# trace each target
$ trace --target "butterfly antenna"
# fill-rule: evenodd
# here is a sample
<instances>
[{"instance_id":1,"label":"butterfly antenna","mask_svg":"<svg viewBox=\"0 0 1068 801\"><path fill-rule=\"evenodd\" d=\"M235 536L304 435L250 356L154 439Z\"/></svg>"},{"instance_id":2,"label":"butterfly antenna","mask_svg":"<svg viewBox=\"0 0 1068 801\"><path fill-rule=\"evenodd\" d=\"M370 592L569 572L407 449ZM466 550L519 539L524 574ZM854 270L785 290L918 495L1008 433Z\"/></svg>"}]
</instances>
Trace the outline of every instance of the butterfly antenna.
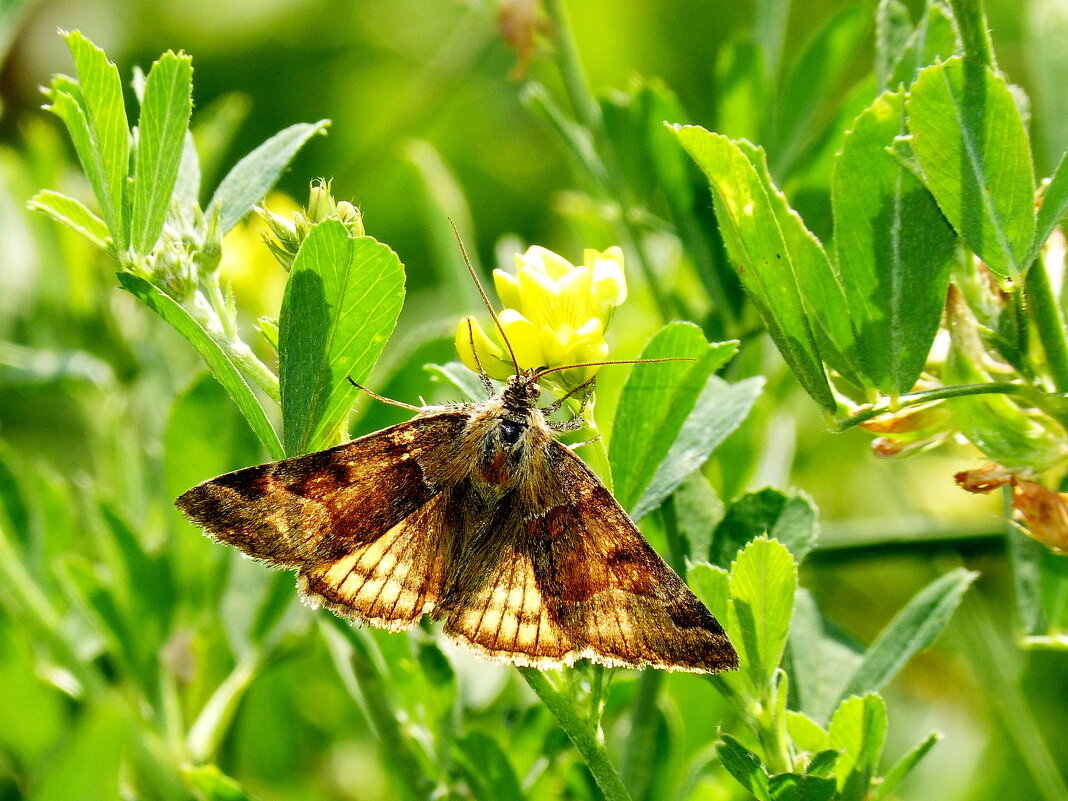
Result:
<instances>
[{"instance_id":1,"label":"butterfly antenna","mask_svg":"<svg viewBox=\"0 0 1068 801\"><path fill-rule=\"evenodd\" d=\"M680 361L696 361L695 357L666 357L664 358L624 360L615 360L564 365L548 368L539 369L535 374L535 379L539 379L554 372L578 368L613 365L636 364L647 364Z\"/></svg>"},{"instance_id":2,"label":"butterfly antenna","mask_svg":"<svg viewBox=\"0 0 1068 801\"><path fill-rule=\"evenodd\" d=\"M487 373L484 369L475 347L473 328L473 324L471 318L467 318L468 330L468 336L472 355L477 366L481 382L489 397L493 397L493 386Z\"/></svg>"},{"instance_id":3,"label":"butterfly antenna","mask_svg":"<svg viewBox=\"0 0 1068 801\"><path fill-rule=\"evenodd\" d=\"M421 407L394 400L378 394L366 388L354 381L350 376L346 378L354 387L381 402L409 410L416 411L424 411Z\"/></svg>"},{"instance_id":4,"label":"butterfly antenna","mask_svg":"<svg viewBox=\"0 0 1068 801\"><path fill-rule=\"evenodd\" d=\"M509 353L517 375L521 372L516 356L496 313L474 269L455 224L451 218L447 218L457 240L461 254L479 293L494 322L497 329Z\"/></svg>"}]
</instances>

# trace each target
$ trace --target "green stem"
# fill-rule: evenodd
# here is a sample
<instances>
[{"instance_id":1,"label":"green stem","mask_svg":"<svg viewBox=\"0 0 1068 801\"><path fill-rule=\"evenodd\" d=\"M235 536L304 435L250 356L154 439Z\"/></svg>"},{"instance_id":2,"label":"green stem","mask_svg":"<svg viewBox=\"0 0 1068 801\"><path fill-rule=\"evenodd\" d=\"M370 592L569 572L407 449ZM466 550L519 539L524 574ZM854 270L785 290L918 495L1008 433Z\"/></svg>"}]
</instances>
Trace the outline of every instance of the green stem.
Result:
<instances>
[{"instance_id":1,"label":"green stem","mask_svg":"<svg viewBox=\"0 0 1068 801\"><path fill-rule=\"evenodd\" d=\"M631 710L631 728L625 747L622 769L622 780L637 798L645 797L651 779L657 722L657 700L663 681L663 672L655 669L645 669L640 676L636 695Z\"/></svg>"},{"instance_id":2,"label":"green stem","mask_svg":"<svg viewBox=\"0 0 1068 801\"><path fill-rule=\"evenodd\" d=\"M264 653L260 648L253 648L242 658L214 692L190 729L187 739L187 750L192 761L197 765L213 761L224 736L229 728L245 693L262 666Z\"/></svg>"},{"instance_id":3,"label":"green stem","mask_svg":"<svg viewBox=\"0 0 1068 801\"><path fill-rule=\"evenodd\" d=\"M981 0L949 0L960 34L966 57L974 61L992 68L996 66L984 8Z\"/></svg>"},{"instance_id":4,"label":"green stem","mask_svg":"<svg viewBox=\"0 0 1068 801\"><path fill-rule=\"evenodd\" d=\"M970 662L980 681L988 690L1000 722L1015 744L1019 755L1030 773L1041 796L1048 801L1068 798L1068 790L1057 763L1043 737L1018 681L1009 671L1013 656L1003 641L1001 633L995 629L981 600L969 592L961 608L965 638L970 654Z\"/></svg>"},{"instance_id":5,"label":"green stem","mask_svg":"<svg viewBox=\"0 0 1068 801\"><path fill-rule=\"evenodd\" d=\"M406 798L414 800L430 799L434 784L422 767L410 739L401 726L392 704L392 694L367 641L368 633L354 629L348 622L329 614L323 618L324 632L330 633L330 626L341 636L333 638L335 642L342 641L350 647L343 651L331 648L344 684L365 714L386 756L387 762L395 767L394 775L398 778Z\"/></svg>"},{"instance_id":6,"label":"green stem","mask_svg":"<svg viewBox=\"0 0 1068 801\"><path fill-rule=\"evenodd\" d=\"M869 408L842 420L834 421L834 430L840 433L881 415L898 411L903 408L928 402L956 397L986 394L1002 394L1028 396L1029 400L1034 401L1034 389L1025 385L1000 382L960 385L921 391L900 396L895 403Z\"/></svg>"},{"instance_id":7,"label":"green stem","mask_svg":"<svg viewBox=\"0 0 1068 801\"><path fill-rule=\"evenodd\" d=\"M554 716L579 752L592 774L607 801L631 801L631 797L611 761L598 730L553 686L545 674L534 668L518 668L520 674Z\"/></svg>"},{"instance_id":8,"label":"green stem","mask_svg":"<svg viewBox=\"0 0 1068 801\"><path fill-rule=\"evenodd\" d=\"M592 131L599 130L601 123L600 108L590 89L562 0L547 0L546 7L549 16L554 22L558 65L574 111L577 119Z\"/></svg>"},{"instance_id":9,"label":"green stem","mask_svg":"<svg viewBox=\"0 0 1068 801\"><path fill-rule=\"evenodd\" d=\"M575 117L590 133L604 165L603 175L590 174L596 183L600 183L607 195L621 205L621 231L626 249L635 255L649 290L665 323L673 317L671 304L663 291L643 248L640 229L628 213L627 199L630 195L620 171L613 163L612 149L604 129L599 105L591 90L583 67L562 0L546 0L546 10L556 29L557 62Z\"/></svg>"},{"instance_id":10,"label":"green stem","mask_svg":"<svg viewBox=\"0 0 1068 801\"><path fill-rule=\"evenodd\" d=\"M613 488L613 480L611 466L606 445L595 418L593 409L595 404L591 398L583 413L586 428L596 439L588 445L591 463L605 485L611 492Z\"/></svg>"},{"instance_id":11,"label":"green stem","mask_svg":"<svg viewBox=\"0 0 1068 801\"><path fill-rule=\"evenodd\" d=\"M17 607L18 617L27 622L60 662L78 682L83 696L88 698L99 697L105 689L105 682L95 669L85 662L76 652L61 630L61 617L24 565L20 555L8 538L4 529L0 526L0 582L4 586L6 594L13 599Z\"/></svg>"},{"instance_id":12,"label":"green stem","mask_svg":"<svg viewBox=\"0 0 1068 801\"><path fill-rule=\"evenodd\" d=\"M1047 365L1056 390L1061 393L1068 393L1068 339L1066 339L1065 322L1053 293L1044 261L1040 255L1033 263L1026 277L1025 290L1031 314L1034 320L1039 337L1046 355Z\"/></svg>"}]
</instances>

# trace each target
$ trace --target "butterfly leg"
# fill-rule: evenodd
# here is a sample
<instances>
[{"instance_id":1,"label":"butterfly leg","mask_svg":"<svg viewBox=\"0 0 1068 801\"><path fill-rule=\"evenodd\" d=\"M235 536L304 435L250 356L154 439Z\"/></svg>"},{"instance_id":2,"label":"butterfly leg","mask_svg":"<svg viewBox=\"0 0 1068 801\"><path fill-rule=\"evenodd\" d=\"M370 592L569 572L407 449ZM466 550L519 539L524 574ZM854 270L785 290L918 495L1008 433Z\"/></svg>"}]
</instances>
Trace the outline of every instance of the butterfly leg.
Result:
<instances>
[{"instance_id":1,"label":"butterfly leg","mask_svg":"<svg viewBox=\"0 0 1068 801\"><path fill-rule=\"evenodd\" d=\"M581 403L580 410L580 414L595 389L596 375L585 382L573 388L558 399L542 408L542 412L547 416L555 413L563 406L564 402L581 391L584 393Z\"/></svg>"},{"instance_id":2,"label":"butterfly leg","mask_svg":"<svg viewBox=\"0 0 1068 801\"><path fill-rule=\"evenodd\" d=\"M566 394L556 401L541 410L547 415L552 414L560 408L565 400L581 391L583 392L578 411L570 419L560 422L549 420L548 425L555 431L563 432L579 430L584 424L584 412L594 391L596 376L572 389Z\"/></svg>"},{"instance_id":3,"label":"butterfly leg","mask_svg":"<svg viewBox=\"0 0 1068 801\"><path fill-rule=\"evenodd\" d=\"M366 388L354 381L351 377L347 377L348 382L361 391L378 401L391 405L417 412L423 411L425 407L421 407L406 403L394 400L378 394Z\"/></svg>"}]
</instances>

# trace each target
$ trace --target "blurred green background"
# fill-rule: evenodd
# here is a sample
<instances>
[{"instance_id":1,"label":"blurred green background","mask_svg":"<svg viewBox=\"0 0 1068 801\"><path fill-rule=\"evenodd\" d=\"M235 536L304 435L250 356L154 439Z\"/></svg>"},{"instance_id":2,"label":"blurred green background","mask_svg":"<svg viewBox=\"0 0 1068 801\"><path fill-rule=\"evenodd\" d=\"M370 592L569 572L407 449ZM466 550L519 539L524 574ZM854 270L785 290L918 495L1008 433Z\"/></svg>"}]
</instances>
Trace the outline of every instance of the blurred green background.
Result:
<instances>
[{"instance_id":1,"label":"blurred green background","mask_svg":"<svg viewBox=\"0 0 1068 801\"><path fill-rule=\"evenodd\" d=\"M72 67L58 29L79 29L107 51L126 79L134 64L147 68L164 49L183 49L194 57L194 127L204 114L233 135L205 166L205 185L211 187L235 160L285 125L329 117L330 135L308 143L278 187L302 204L310 179L332 178L334 194L359 204L369 232L395 249L407 267L409 298L382 373L431 335L448 336L472 299L450 289L458 262L437 239L442 209L468 209L469 247L487 269L518 242L543 244L577 261L583 247L608 248L610 228L587 225L575 210L581 179L549 131L522 105L516 53L502 40L495 3L430 0L356 2L5 2L0 3L0 47L5 48L0 84L0 349L0 485L11 523L26 522L24 544L42 566L58 553L93 553L101 500L134 526L149 530L171 515L174 476L163 476L165 451L188 449L180 478L190 483L261 458L242 431L225 433L232 446L222 456L172 422L171 400L187 390L200 368L184 342L115 289L112 263L24 207L41 186L88 195L60 123L41 110L40 86ZM1017 650L1002 517L996 501L965 495L952 482L952 473L981 463L974 452L952 446L908 461L875 461L865 433L828 434L813 403L783 374L754 415L759 421L714 457L722 486L736 492L769 484L802 489L821 508L822 544L802 572L802 583L849 635L867 643L905 601L938 574L960 563L982 572L972 610L964 609L934 649L917 657L886 692L891 714L889 753L893 758L933 727L947 736L899 793L906 799L1026 799L1038 797L1032 768L1043 739L1057 765L1068 764L1068 740L1060 732L1068 711L1068 677L1062 652ZM222 746L220 764L261 798L388 798L385 771L364 718L334 670L322 638L305 636L253 683ZM714 64L723 45L752 28L757 4L666 0L626 3L587 0L568 4L578 48L596 93L626 87L633 76L660 77L676 93L688 119L716 131L733 122L718 119ZM107 791L70 794L69 780L93 785L92 764L106 776L108 743L122 741L105 709L72 734L72 706L18 621L0 606L0 798L108 798ZM1031 96L1036 159L1046 175L1068 140L1068 69L1052 82L1034 64L1065 59L1050 0L995 0L986 4L1000 67ZM251 314L276 314L284 275L250 230L231 249L239 307ZM480 666L457 656L468 693L486 692L485 718L476 725L507 728L529 703L506 668ZM796 5L786 24L786 54L795 53L818 26L851 3L816 0ZM674 676L667 704L676 716L719 703L705 683ZM634 354L647 332L621 324L612 333L621 357ZM388 391L410 403L429 385L421 378L394 380ZM527 74L556 90L561 78L539 54ZM1011 693L976 666L977 653L996 663ZM374 409L358 426L367 431L395 418ZM749 448L747 467L732 479L732 452ZM261 588L265 579L242 563L234 574ZM870 70L871 45L856 53L856 75ZM63 531L41 551L33 531ZM634 682L624 676L614 685L624 705ZM193 651L202 657L223 643L198 640ZM451 358L440 344L429 346L427 361ZM768 349L758 337L742 347ZM191 539L193 551L214 547Z\"/></svg>"}]
</instances>

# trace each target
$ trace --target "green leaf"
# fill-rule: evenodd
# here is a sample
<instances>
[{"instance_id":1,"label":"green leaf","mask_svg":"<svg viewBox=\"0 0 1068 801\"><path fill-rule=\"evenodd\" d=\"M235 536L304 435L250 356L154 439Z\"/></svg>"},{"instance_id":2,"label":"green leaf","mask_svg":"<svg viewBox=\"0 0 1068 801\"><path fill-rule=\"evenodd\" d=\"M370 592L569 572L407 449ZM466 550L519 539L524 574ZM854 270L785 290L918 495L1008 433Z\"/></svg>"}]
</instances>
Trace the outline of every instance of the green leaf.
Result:
<instances>
[{"instance_id":1,"label":"green leaf","mask_svg":"<svg viewBox=\"0 0 1068 801\"><path fill-rule=\"evenodd\" d=\"M673 130L681 143L698 164L710 182L717 218L728 252L750 297L784 358L807 391L824 409L834 412L836 404L827 381L816 340L805 307L783 232L762 180L749 158L737 144L724 137L696 126L675 126Z\"/></svg>"},{"instance_id":2,"label":"green leaf","mask_svg":"<svg viewBox=\"0 0 1068 801\"><path fill-rule=\"evenodd\" d=\"M72 95L70 84L60 85L62 91L56 92L57 82L53 81L53 109L68 124L78 152L102 209L103 216L120 252L129 244L129 235L124 206L124 191L129 168L129 130L118 69L103 52L78 31L64 35L78 75L78 93ZM84 123L85 129L76 135L71 125L81 127ZM60 100L64 95L70 100Z\"/></svg>"},{"instance_id":3,"label":"green leaf","mask_svg":"<svg viewBox=\"0 0 1068 801\"><path fill-rule=\"evenodd\" d=\"M686 418L667 454L661 462L631 512L632 519L637 520L656 508L708 459L713 450L744 421L764 386L764 378L759 376L730 384L714 375L709 376L690 413Z\"/></svg>"},{"instance_id":4,"label":"green leaf","mask_svg":"<svg viewBox=\"0 0 1068 801\"><path fill-rule=\"evenodd\" d=\"M887 715L885 703L877 693L869 693L862 696L852 696L843 701L836 710L830 722L829 733L831 746L841 752L836 771L840 796L840 801L860 801L866 796L876 772L885 741L887 726Z\"/></svg>"},{"instance_id":5,"label":"green leaf","mask_svg":"<svg viewBox=\"0 0 1068 801\"><path fill-rule=\"evenodd\" d=\"M700 562L708 559L714 530L724 516L725 510L723 502L709 481L701 471L695 471L672 494L678 529L686 543L686 555L692 560Z\"/></svg>"},{"instance_id":6,"label":"green leaf","mask_svg":"<svg viewBox=\"0 0 1068 801\"><path fill-rule=\"evenodd\" d=\"M357 391L346 379L362 382L373 368L395 326L404 298L404 269L396 254L387 246L367 236L351 238L341 221L329 219L315 226L300 248L291 270L282 305L279 327L280 387L286 454L293 455L315 451L334 444Z\"/></svg>"},{"instance_id":7,"label":"green leaf","mask_svg":"<svg viewBox=\"0 0 1068 801\"><path fill-rule=\"evenodd\" d=\"M912 87L906 104L912 149L926 177L926 183L943 212L965 242L996 274L1018 282L1027 268L1027 261L1035 236L1035 187L1030 145L1020 112L1004 79L985 66L959 57L923 70Z\"/></svg>"},{"instance_id":8,"label":"green leaf","mask_svg":"<svg viewBox=\"0 0 1068 801\"><path fill-rule=\"evenodd\" d=\"M742 669L758 695L765 695L764 690L770 686L783 654L790 625L797 582L797 566L785 545L765 537L760 537L750 542L738 555L730 570L730 603L728 619L733 641L738 652Z\"/></svg>"},{"instance_id":9,"label":"green leaf","mask_svg":"<svg viewBox=\"0 0 1068 801\"><path fill-rule=\"evenodd\" d=\"M127 703L117 696L100 700L81 712L64 742L54 750L54 754L37 774L38 780L27 797L31 801L69 801L74 791L79 801L113 801L121 796L120 779L125 753L133 742L133 733L124 713Z\"/></svg>"},{"instance_id":10,"label":"green leaf","mask_svg":"<svg viewBox=\"0 0 1068 801\"><path fill-rule=\"evenodd\" d=\"M311 137L325 132L330 120L321 120L315 124L298 123L280 131L243 158L234 166L218 186L207 208L217 203L221 206L221 229L224 234L240 221L270 190L297 153Z\"/></svg>"},{"instance_id":11,"label":"green leaf","mask_svg":"<svg viewBox=\"0 0 1068 801\"><path fill-rule=\"evenodd\" d=\"M654 334L642 352L640 358L691 357L695 362L679 361L635 366L625 382L613 422L613 431L625 432L625 436L613 437L609 445L609 455L616 498L624 509L632 510L636 507L679 436L710 376L733 356L737 348L737 342L709 344L699 328L691 323L675 322L667 325Z\"/></svg>"},{"instance_id":12,"label":"green leaf","mask_svg":"<svg viewBox=\"0 0 1068 801\"><path fill-rule=\"evenodd\" d=\"M848 312L842 278L831 264L819 240L808 230L800 216L790 205L786 197L775 185L770 176L765 151L746 142L738 142L738 147L747 156L761 181L780 228L801 295L802 301L816 337L820 357L831 367L857 386L865 386L857 364L857 335Z\"/></svg>"},{"instance_id":13,"label":"green leaf","mask_svg":"<svg viewBox=\"0 0 1068 801\"><path fill-rule=\"evenodd\" d=\"M696 595L718 621L726 622L728 618L729 578L728 572L722 568L705 562L699 562L691 565L687 571L687 582Z\"/></svg>"},{"instance_id":14,"label":"green leaf","mask_svg":"<svg viewBox=\"0 0 1068 801\"><path fill-rule=\"evenodd\" d=\"M179 304L145 279L131 273L123 272L118 274L118 279L123 289L129 292L158 314L180 333L204 359L215 378L220 382L242 413L272 459L282 459L285 454L280 441L253 392L244 378L222 349L200 324Z\"/></svg>"},{"instance_id":15,"label":"green leaf","mask_svg":"<svg viewBox=\"0 0 1068 801\"><path fill-rule=\"evenodd\" d=\"M558 106L547 89L538 82L528 81L521 91L520 98L522 103L532 115L540 119L556 137L565 150L573 158L578 169L583 173L591 176L602 186L612 184L589 130L570 119Z\"/></svg>"},{"instance_id":16,"label":"green leaf","mask_svg":"<svg viewBox=\"0 0 1068 801\"><path fill-rule=\"evenodd\" d=\"M810 761L806 769L807 775L827 776L831 775L840 754L837 750L829 748L816 753ZM829 735L825 735L829 739Z\"/></svg>"},{"instance_id":17,"label":"green leaf","mask_svg":"<svg viewBox=\"0 0 1068 801\"><path fill-rule=\"evenodd\" d=\"M1056 226L1063 220L1068 209L1068 150L1062 156L1055 172L1042 194L1042 202L1038 210L1037 219L1037 230L1033 248L1027 259L1029 265L1038 254Z\"/></svg>"},{"instance_id":18,"label":"green leaf","mask_svg":"<svg viewBox=\"0 0 1068 801\"><path fill-rule=\"evenodd\" d=\"M437 380L444 380L457 389L461 394L460 401L482 401L486 399L486 391L476 373L474 373L459 361L453 361L442 364L429 364L425 366L426 371Z\"/></svg>"},{"instance_id":19,"label":"green leaf","mask_svg":"<svg viewBox=\"0 0 1068 801\"><path fill-rule=\"evenodd\" d=\"M225 775L215 764L203 765L196 765L186 764L181 767L182 777L199 801L253 801L252 797L246 793L236 781Z\"/></svg>"},{"instance_id":20,"label":"green leaf","mask_svg":"<svg viewBox=\"0 0 1068 801\"><path fill-rule=\"evenodd\" d=\"M773 106L777 112L767 142L770 152L774 154L774 173L780 177L789 173L802 153L811 145L822 122L830 116L840 99L858 50L870 34L872 15L868 5L852 4L845 6L826 21L806 43L786 76L777 102Z\"/></svg>"},{"instance_id":21,"label":"green leaf","mask_svg":"<svg viewBox=\"0 0 1068 801\"><path fill-rule=\"evenodd\" d=\"M840 630L822 615L810 593L801 587L797 592L788 643L787 663L796 697L794 705L815 721L827 721L841 697L843 688L861 664L863 648Z\"/></svg>"},{"instance_id":22,"label":"green leaf","mask_svg":"<svg viewBox=\"0 0 1068 801\"><path fill-rule=\"evenodd\" d=\"M914 654L930 645L943 630L962 599L964 593L979 574L962 568L957 568L934 581L915 596L907 604L880 633L865 654L862 662L842 693L842 697L880 690Z\"/></svg>"},{"instance_id":23,"label":"green leaf","mask_svg":"<svg viewBox=\"0 0 1068 801\"><path fill-rule=\"evenodd\" d=\"M799 564L814 546L818 536L817 510L809 497L798 490L787 494L771 487L736 498L714 532L711 552L711 562L724 566L734 560L739 550L756 537L766 533L788 547Z\"/></svg>"},{"instance_id":24,"label":"green leaf","mask_svg":"<svg viewBox=\"0 0 1068 801\"><path fill-rule=\"evenodd\" d=\"M154 63L147 77L141 108L134 162L132 193L132 215L130 244L135 254L144 255L151 253L160 234L174 192L183 155L192 107L192 66L190 57L168 51Z\"/></svg>"},{"instance_id":25,"label":"green leaf","mask_svg":"<svg viewBox=\"0 0 1068 801\"><path fill-rule=\"evenodd\" d=\"M173 198L180 208L191 208L193 204L198 202L201 184L201 166L194 139L191 132L187 131L184 139L184 143L173 193Z\"/></svg>"},{"instance_id":26,"label":"green leaf","mask_svg":"<svg viewBox=\"0 0 1068 801\"><path fill-rule=\"evenodd\" d=\"M760 759L756 754L746 748L733 737L723 733L722 740L716 747L722 765L746 790L762 801L771 801L769 786L769 776Z\"/></svg>"},{"instance_id":27,"label":"green leaf","mask_svg":"<svg viewBox=\"0 0 1068 801\"><path fill-rule=\"evenodd\" d=\"M28 207L42 212L79 233L103 251L109 251L111 242L107 225L78 200L50 190L41 190L29 201Z\"/></svg>"},{"instance_id":28,"label":"green leaf","mask_svg":"<svg viewBox=\"0 0 1068 801\"><path fill-rule=\"evenodd\" d=\"M795 747L803 751L820 756L829 749L829 735L819 724L804 713L788 709L785 716L788 734ZM837 759L837 751L832 751L835 755Z\"/></svg>"},{"instance_id":29,"label":"green leaf","mask_svg":"<svg viewBox=\"0 0 1068 801\"><path fill-rule=\"evenodd\" d=\"M900 85L910 86L923 68L938 62L947 60L961 52L955 24L941 3L932 2L927 4L924 15L915 27L904 45L891 52L893 69L882 88L896 90Z\"/></svg>"},{"instance_id":30,"label":"green leaf","mask_svg":"<svg viewBox=\"0 0 1068 801\"><path fill-rule=\"evenodd\" d=\"M836 252L850 318L857 333L857 357L864 384L894 398L911 390L923 369L941 319L957 239L928 190L886 150L905 130L904 91L882 94L854 123L835 164L832 185Z\"/></svg>"},{"instance_id":31,"label":"green leaf","mask_svg":"<svg viewBox=\"0 0 1068 801\"><path fill-rule=\"evenodd\" d=\"M910 14L907 6L900 0L880 0L876 12L875 51L875 72L880 93L888 88L897 88L893 82L893 69L913 32Z\"/></svg>"},{"instance_id":32,"label":"green leaf","mask_svg":"<svg viewBox=\"0 0 1068 801\"><path fill-rule=\"evenodd\" d=\"M886 774L882 781L875 786L870 795L870 801L878 801L889 797L901 782L942 738L942 734L938 732L932 732L919 744L903 756Z\"/></svg>"},{"instance_id":33,"label":"green leaf","mask_svg":"<svg viewBox=\"0 0 1068 801\"><path fill-rule=\"evenodd\" d=\"M763 115L767 107L768 81L763 52L752 39L737 37L723 44L718 49L715 65L714 82L717 91L716 130L734 140L746 139L758 142L763 126Z\"/></svg>"},{"instance_id":34,"label":"green leaf","mask_svg":"<svg viewBox=\"0 0 1068 801\"><path fill-rule=\"evenodd\" d=\"M131 622L126 616L118 601L113 584L105 581L90 561L79 554L68 554L56 563L56 571L64 590L75 604L83 610L96 631L107 644L112 654L126 670L135 671L137 664L137 647L131 628Z\"/></svg>"},{"instance_id":35,"label":"green leaf","mask_svg":"<svg viewBox=\"0 0 1068 801\"><path fill-rule=\"evenodd\" d=\"M456 230L464 242L473 243L477 241L470 208L460 183L437 149L427 140L408 140L403 149L405 156L418 172L422 197L422 227L430 241L433 256L430 260L439 285L447 292L453 308L460 309L481 308L482 301L475 284L471 279L457 240ZM472 246L469 255L476 272L481 272L477 251ZM438 312L444 316L448 310L439 307Z\"/></svg>"},{"instance_id":36,"label":"green leaf","mask_svg":"<svg viewBox=\"0 0 1068 801\"><path fill-rule=\"evenodd\" d=\"M474 798L480 801L498 801L502 799L514 799L521 801L526 797L522 789L518 778L507 755L495 738L482 731L473 730L457 742L461 762Z\"/></svg>"},{"instance_id":37,"label":"green leaf","mask_svg":"<svg viewBox=\"0 0 1068 801\"><path fill-rule=\"evenodd\" d=\"M169 626L176 597L168 560L169 552L149 553L134 530L110 504L102 502L100 511L119 556L119 574L108 577L121 586L122 600L128 618L135 622L136 636L132 644L138 648L137 658L155 658L158 646Z\"/></svg>"},{"instance_id":38,"label":"green leaf","mask_svg":"<svg viewBox=\"0 0 1068 801\"><path fill-rule=\"evenodd\" d=\"M784 773L772 776L769 785L770 795L773 801L829 801L835 793L836 786L835 779L812 775L803 775L795 773Z\"/></svg>"}]
</instances>

